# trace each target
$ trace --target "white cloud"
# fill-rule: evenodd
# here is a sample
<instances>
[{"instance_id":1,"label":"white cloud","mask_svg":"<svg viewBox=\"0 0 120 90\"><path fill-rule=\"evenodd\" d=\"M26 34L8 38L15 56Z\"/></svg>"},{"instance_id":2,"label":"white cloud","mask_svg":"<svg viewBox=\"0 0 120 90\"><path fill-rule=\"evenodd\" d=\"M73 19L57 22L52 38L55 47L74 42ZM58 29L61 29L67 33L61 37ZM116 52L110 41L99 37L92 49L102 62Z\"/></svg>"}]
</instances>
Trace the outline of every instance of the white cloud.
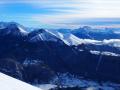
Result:
<instances>
[{"instance_id":1,"label":"white cloud","mask_svg":"<svg viewBox=\"0 0 120 90\"><path fill-rule=\"evenodd\" d=\"M120 18L120 0L58 0L60 1L56 0L0 0L0 5L15 4L27 4L31 6L31 8L34 8L38 10L44 9L48 9L54 12L48 13L44 13L46 14L40 13L33 13L33 15L31 15L31 19L37 22L39 22L45 24L50 24L63 23L67 23L77 20L77 21L82 19L82 20L86 18Z\"/></svg>"}]
</instances>

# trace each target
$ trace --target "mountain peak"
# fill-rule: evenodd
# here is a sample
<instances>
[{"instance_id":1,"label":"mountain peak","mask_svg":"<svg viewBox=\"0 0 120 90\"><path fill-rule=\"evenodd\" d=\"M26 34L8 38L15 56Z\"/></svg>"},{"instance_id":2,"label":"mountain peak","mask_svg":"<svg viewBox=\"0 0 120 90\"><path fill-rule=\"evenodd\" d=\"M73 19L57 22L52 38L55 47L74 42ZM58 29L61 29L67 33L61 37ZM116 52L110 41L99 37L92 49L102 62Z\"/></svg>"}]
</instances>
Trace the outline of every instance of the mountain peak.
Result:
<instances>
[{"instance_id":1,"label":"mountain peak","mask_svg":"<svg viewBox=\"0 0 120 90\"><path fill-rule=\"evenodd\" d=\"M2 36L7 35L22 35L23 36L27 34L28 33L25 28L25 27L15 22L0 22L0 31L1 35L4 35Z\"/></svg>"},{"instance_id":2,"label":"mountain peak","mask_svg":"<svg viewBox=\"0 0 120 90\"><path fill-rule=\"evenodd\" d=\"M55 34L48 30L42 29L38 29L36 30L35 30L29 33L29 35L28 35L30 39L30 41L34 42L39 41L51 41L56 42L60 40Z\"/></svg>"}]
</instances>

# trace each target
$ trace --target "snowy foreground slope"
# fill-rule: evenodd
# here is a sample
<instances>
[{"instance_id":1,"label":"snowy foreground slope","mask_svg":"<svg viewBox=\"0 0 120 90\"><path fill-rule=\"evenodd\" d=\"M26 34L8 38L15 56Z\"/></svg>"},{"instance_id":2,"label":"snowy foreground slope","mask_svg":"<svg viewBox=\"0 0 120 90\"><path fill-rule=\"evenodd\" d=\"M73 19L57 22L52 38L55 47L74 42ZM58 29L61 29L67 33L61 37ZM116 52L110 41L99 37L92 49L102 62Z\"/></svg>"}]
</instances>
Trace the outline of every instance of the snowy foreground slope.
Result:
<instances>
[{"instance_id":1,"label":"snowy foreground slope","mask_svg":"<svg viewBox=\"0 0 120 90\"><path fill-rule=\"evenodd\" d=\"M19 80L13 78L2 73L0 73L0 90L43 90L39 88L38 88L23 82Z\"/></svg>"}]
</instances>

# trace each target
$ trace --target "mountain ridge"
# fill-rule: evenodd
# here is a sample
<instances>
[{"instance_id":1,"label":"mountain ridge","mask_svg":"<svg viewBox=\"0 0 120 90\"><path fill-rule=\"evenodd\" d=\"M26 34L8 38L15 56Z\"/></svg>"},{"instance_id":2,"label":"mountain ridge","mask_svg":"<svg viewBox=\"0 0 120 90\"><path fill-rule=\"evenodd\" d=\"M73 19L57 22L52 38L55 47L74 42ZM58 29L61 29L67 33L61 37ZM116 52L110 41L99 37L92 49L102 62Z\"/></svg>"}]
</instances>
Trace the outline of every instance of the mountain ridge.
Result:
<instances>
[{"instance_id":1,"label":"mountain ridge","mask_svg":"<svg viewBox=\"0 0 120 90\"><path fill-rule=\"evenodd\" d=\"M91 43L84 43L85 38L84 40L82 37L82 39L77 37L77 39L70 36L74 36L74 34L58 32L56 33L60 33L60 37L55 34L54 32L42 29L37 29L39 30L32 31L26 34L24 35L26 36L11 33L7 34L1 35L3 33L0 33L0 71L7 74L11 76L32 84L36 84L47 83L52 80L53 80L55 76L56 76L60 77L58 73L69 73L76 76L82 76L86 78L89 78L94 79L100 81L105 80L105 81L109 80L111 81L120 82L120 81L119 74L120 76L119 67L119 60L120 56L118 55L119 53L119 47L114 47L109 45L109 42L105 45L101 44L102 45L97 45L90 42ZM64 42L63 39L68 41L66 42L72 42L67 40L74 40L74 39L78 41L81 40L79 45L75 45L73 44L69 45ZM19 28L9 28L13 32L17 29L18 29L19 32ZM43 37L45 38L43 40L40 36L37 40L35 36L39 36L39 34ZM35 37L35 42L29 40L34 37ZM59 80L55 83L59 84ZM95 54L97 53L98 50L100 54ZM9 30L9 29L8 27L7 29L3 29L5 30ZM65 36L66 38L63 37Z\"/></svg>"}]
</instances>

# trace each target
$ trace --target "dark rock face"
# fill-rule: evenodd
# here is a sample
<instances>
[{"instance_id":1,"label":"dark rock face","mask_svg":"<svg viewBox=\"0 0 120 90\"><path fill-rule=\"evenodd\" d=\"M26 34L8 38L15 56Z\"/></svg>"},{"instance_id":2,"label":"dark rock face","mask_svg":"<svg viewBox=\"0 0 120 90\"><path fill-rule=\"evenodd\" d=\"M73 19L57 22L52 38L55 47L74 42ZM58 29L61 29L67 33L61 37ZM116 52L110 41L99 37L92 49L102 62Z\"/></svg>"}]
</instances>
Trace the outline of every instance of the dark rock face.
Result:
<instances>
[{"instance_id":1,"label":"dark rock face","mask_svg":"<svg viewBox=\"0 0 120 90\"><path fill-rule=\"evenodd\" d=\"M39 60L34 60L26 59L23 64L24 69L26 77L25 76L25 81L29 82L33 84L43 83L47 82L52 79L52 78L55 74L54 71L53 71L46 65L41 61Z\"/></svg>"},{"instance_id":2,"label":"dark rock face","mask_svg":"<svg viewBox=\"0 0 120 90\"><path fill-rule=\"evenodd\" d=\"M13 77L23 80L24 75L23 77L24 74L23 73L24 69L23 71L23 66L15 60L13 59L7 58L3 58L5 59L0 59L0 72L2 72L12 76Z\"/></svg>"},{"instance_id":3,"label":"dark rock face","mask_svg":"<svg viewBox=\"0 0 120 90\"><path fill-rule=\"evenodd\" d=\"M55 40L51 41L53 40L48 41L40 40L39 39L34 42L30 42L30 38L35 36L41 33L45 32L42 28L41 30L43 31L36 31L33 33L27 34L24 36L22 35L20 36L16 34L15 35L11 34L3 35L0 33L0 71L7 74L19 79L20 79L29 83L43 83L47 82L50 80L60 72L60 73L64 73L68 72L72 74L80 76L81 75L90 78L92 78L100 80L109 80L116 81L120 82L120 57L111 56L107 56L103 55L100 64L99 61L101 55L90 54L89 49L85 51L84 45L82 45L84 46L79 48L84 49L84 51L80 51L72 46L68 46L58 38L57 37L53 36L52 39L55 37ZM49 38L53 35L48 35L47 36L43 36ZM5 31L6 29L2 30Z\"/></svg>"}]
</instances>

